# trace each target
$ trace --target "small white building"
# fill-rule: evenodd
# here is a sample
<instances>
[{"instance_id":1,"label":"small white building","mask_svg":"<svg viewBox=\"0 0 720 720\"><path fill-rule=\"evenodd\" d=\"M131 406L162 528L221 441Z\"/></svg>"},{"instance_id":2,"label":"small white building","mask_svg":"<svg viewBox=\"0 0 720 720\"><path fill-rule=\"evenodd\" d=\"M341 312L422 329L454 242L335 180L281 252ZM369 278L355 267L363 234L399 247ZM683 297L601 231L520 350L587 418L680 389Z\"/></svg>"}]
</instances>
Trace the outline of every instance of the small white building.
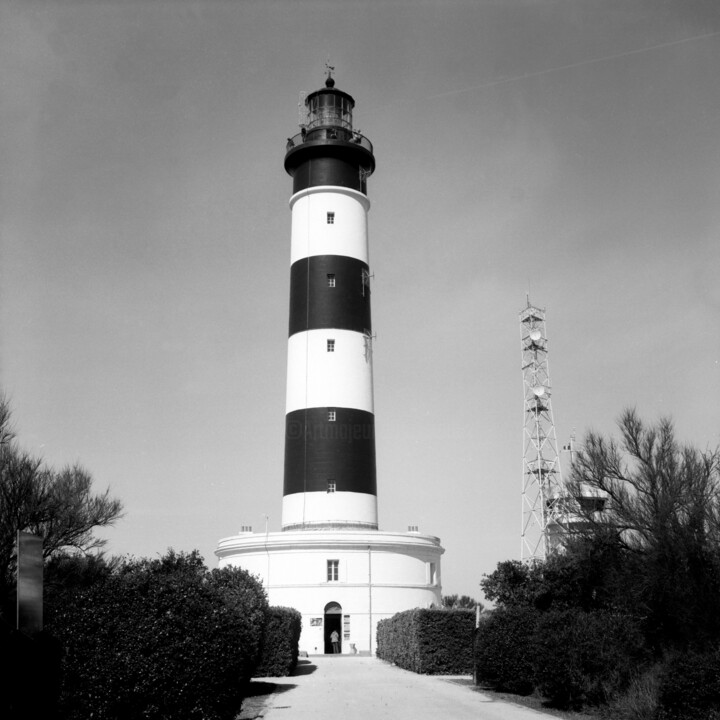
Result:
<instances>
[{"instance_id":1,"label":"small white building","mask_svg":"<svg viewBox=\"0 0 720 720\"><path fill-rule=\"evenodd\" d=\"M325 87L309 95L305 101L307 113L299 134L288 140L284 167L293 178L289 325L282 532L244 533L218 541L219 566L239 566L262 578L271 605L297 608L304 618L299 649L310 654L333 652L332 635L337 632L340 653L375 652L377 622L404 610L441 604L440 559L443 552L439 538L411 531L403 534L378 530L370 300L370 272L367 233L367 180L376 166L371 142L352 127L353 97L335 88L329 72Z\"/></svg>"}]
</instances>

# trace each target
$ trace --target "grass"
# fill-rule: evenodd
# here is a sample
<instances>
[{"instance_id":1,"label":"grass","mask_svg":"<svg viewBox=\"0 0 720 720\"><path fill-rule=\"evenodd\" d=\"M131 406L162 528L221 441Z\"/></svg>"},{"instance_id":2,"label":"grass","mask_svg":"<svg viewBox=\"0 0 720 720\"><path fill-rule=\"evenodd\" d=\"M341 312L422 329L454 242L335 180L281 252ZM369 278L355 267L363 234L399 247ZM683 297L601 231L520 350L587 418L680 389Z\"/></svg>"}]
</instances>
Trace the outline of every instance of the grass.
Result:
<instances>
[{"instance_id":1,"label":"grass","mask_svg":"<svg viewBox=\"0 0 720 720\"><path fill-rule=\"evenodd\" d=\"M498 692L481 685L475 685L471 679L466 680L455 680L453 681L467 686L474 690L495 698L500 701L523 706L545 714L551 717L559 718L563 720L605 720L606 716L604 716L599 712L595 713L586 709L582 711L566 711L548 707L545 700L540 696L533 694L528 696L524 696L515 694Z\"/></svg>"}]
</instances>

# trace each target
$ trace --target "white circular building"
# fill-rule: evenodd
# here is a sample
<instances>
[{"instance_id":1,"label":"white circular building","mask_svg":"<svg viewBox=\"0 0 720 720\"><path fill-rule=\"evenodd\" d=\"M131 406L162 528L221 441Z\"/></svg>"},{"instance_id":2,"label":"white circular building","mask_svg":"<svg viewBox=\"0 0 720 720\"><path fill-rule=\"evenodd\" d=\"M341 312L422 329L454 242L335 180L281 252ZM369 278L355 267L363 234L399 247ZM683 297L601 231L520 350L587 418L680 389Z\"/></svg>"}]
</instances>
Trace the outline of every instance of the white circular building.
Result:
<instances>
[{"instance_id":1,"label":"white circular building","mask_svg":"<svg viewBox=\"0 0 720 720\"><path fill-rule=\"evenodd\" d=\"M312 654L332 652L330 637L334 630L339 633L341 653L374 652L377 622L403 610L440 604L440 556L443 551L437 538L420 534L354 530L298 530L286 532L243 534L221 540L217 552L221 567L228 564L240 566L263 579L271 604L296 608L304 617L299 649Z\"/></svg>"},{"instance_id":2,"label":"white circular building","mask_svg":"<svg viewBox=\"0 0 720 720\"><path fill-rule=\"evenodd\" d=\"M271 604L294 607L303 614L301 650L310 653L333 652L331 637L337 631L341 653L374 652L376 622L399 611L441 603L440 560L443 550L437 537L415 533L382 532L378 529L372 363L372 338L367 216L370 206L366 193L367 179L376 167L371 143L352 128L353 97L335 88L330 75L324 87L306 97L307 118L300 133L288 141L284 167L293 178L289 328L282 531L278 533L243 533L220 541L216 552L220 566L237 565L262 578Z\"/></svg>"}]
</instances>

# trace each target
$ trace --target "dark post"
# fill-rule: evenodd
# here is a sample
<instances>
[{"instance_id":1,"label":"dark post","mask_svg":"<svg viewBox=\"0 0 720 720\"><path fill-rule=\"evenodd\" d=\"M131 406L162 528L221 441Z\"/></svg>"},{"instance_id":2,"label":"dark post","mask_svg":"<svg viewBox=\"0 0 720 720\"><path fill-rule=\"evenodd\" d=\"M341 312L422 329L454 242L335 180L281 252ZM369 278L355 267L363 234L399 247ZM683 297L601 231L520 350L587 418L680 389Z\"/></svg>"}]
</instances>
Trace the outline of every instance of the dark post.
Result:
<instances>
[{"instance_id":1,"label":"dark post","mask_svg":"<svg viewBox=\"0 0 720 720\"><path fill-rule=\"evenodd\" d=\"M27 532L18 532L17 539L17 629L32 637L43 629L43 573L42 538Z\"/></svg>"}]
</instances>

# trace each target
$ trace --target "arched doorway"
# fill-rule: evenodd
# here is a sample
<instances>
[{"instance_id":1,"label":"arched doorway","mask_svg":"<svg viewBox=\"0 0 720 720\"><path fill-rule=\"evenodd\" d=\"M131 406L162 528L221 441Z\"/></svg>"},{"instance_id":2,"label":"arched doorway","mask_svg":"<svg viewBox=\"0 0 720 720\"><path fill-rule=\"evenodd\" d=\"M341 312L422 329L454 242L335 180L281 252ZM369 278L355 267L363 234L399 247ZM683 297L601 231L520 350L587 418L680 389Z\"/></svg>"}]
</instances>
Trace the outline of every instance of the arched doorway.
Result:
<instances>
[{"instance_id":1,"label":"arched doorway","mask_svg":"<svg viewBox=\"0 0 720 720\"><path fill-rule=\"evenodd\" d=\"M327 604L324 609L324 650L325 654L333 654L333 647L331 637L333 632L336 632L338 637L338 644L339 652L342 653L342 609L339 603L333 601Z\"/></svg>"}]
</instances>

